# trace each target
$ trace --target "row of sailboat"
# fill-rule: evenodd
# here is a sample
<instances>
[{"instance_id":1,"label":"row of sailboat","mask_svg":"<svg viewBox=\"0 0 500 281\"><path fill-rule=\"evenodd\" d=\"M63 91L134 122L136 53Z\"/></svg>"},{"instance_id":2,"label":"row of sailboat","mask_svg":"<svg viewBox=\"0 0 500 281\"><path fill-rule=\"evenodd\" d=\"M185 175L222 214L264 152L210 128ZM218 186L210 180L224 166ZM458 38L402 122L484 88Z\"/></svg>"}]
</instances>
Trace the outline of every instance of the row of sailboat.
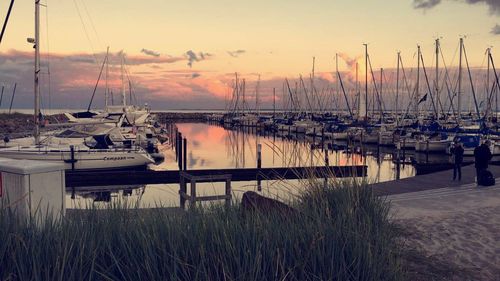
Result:
<instances>
[{"instance_id":1,"label":"row of sailboat","mask_svg":"<svg viewBox=\"0 0 500 281\"><path fill-rule=\"evenodd\" d=\"M484 99L480 102L478 92L473 80L463 40L459 39L459 61L457 80L453 81L444 62L440 68L440 57L444 61L439 40L435 41L436 61L434 81L430 81L430 77L427 72L420 46L417 46L417 65L413 81L409 81L408 74L404 69L400 53L397 58L396 81L391 85L385 87L394 91L395 102L393 108L387 109L382 94L385 78L383 69L380 70L380 80L375 78L367 48L365 43L365 88L363 93L357 78L359 69L356 64L355 96L349 96L337 66L336 75L337 87L344 98L343 109L338 102L329 109L319 107L324 97L318 96L319 92L314 83L314 58L309 88L301 77L295 84L295 90L286 79L283 88L283 108L277 112L275 102L276 94L273 88L273 112L260 112L256 104L255 110L249 110L245 98L245 80L241 81L236 75L232 98L229 104L227 113L208 116L208 120L219 122L229 128L246 127L255 127L287 135L302 134L340 141L353 141L432 153L448 153L455 142L461 142L465 149L465 155L472 155L475 147L488 140L492 154L500 154L500 136L498 129L496 104L500 90L500 85L490 48L486 49L487 70ZM467 92L473 109L465 114L463 108L464 82L464 68L465 63L470 87ZM408 96L407 107L403 106L402 95L404 89ZM369 88L370 79L372 84L370 92ZM258 93L256 88L256 103Z\"/></svg>"},{"instance_id":2,"label":"row of sailboat","mask_svg":"<svg viewBox=\"0 0 500 281\"><path fill-rule=\"evenodd\" d=\"M54 125L67 127L59 130L52 130L42 133L40 128L53 126L44 124L40 108L40 87L39 83L40 67L40 36L39 32L40 8L40 2L35 0L35 38L27 40L34 45L35 54L34 71L34 117L35 123L33 137L14 139L5 138L0 153L0 157L16 159L25 159L64 163L66 169L79 170L141 168L162 158L155 146L165 140L163 130L154 119L148 107L140 107L128 104L127 105L123 83L123 63L122 66L122 105L108 105L106 100L106 106L102 112L91 112L90 108L84 113L65 113L69 123ZM107 55L103 64L108 60Z\"/></svg>"}]
</instances>

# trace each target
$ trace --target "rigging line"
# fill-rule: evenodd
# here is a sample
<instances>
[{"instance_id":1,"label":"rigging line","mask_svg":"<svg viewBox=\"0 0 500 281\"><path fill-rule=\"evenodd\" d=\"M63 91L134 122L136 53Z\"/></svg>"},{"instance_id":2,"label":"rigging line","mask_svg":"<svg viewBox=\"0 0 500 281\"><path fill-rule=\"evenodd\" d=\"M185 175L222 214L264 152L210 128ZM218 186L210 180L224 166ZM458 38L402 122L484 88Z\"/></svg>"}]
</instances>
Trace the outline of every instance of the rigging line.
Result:
<instances>
[{"instance_id":1,"label":"rigging line","mask_svg":"<svg viewBox=\"0 0 500 281\"><path fill-rule=\"evenodd\" d=\"M446 86L447 90L447 94L450 102L450 106L447 111L447 113L450 111L450 107L451 109L454 117L456 120L456 115L455 110L453 105L453 101L454 95L451 95L450 92L453 93L453 89L450 89L450 82L449 73L445 58L444 59L444 55L442 51L441 45L439 45L439 50L443 64L445 72L445 77L444 82Z\"/></svg>"},{"instance_id":2,"label":"rigging line","mask_svg":"<svg viewBox=\"0 0 500 281\"><path fill-rule=\"evenodd\" d=\"M87 111L89 112L95 95L100 79L105 65L107 61L108 57L109 56L106 56L101 67L97 82L96 82L92 95L91 99L88 106Z\"/></svg>"},{"instance_id":3,"label":"rigging line","mask_svg":"<svg viewBox=\"0 0 500 281\"><path fill-rule=\"evenodd\" d=\"M439 118L438 111L438 110L434 102L434 98L433 97L432 92L427 74L423 58L423 55L420 56L420 57L422 64L422 68L423 70L426 83L429 92L428 95L430 96L432 104L433 110L434 108L434 113L436 114L436 118Z\"/></svg>"},{"instance_id":4,"label":"rigging line","mask_svg":"<svg viewBox=\"0 0 500 281\"><path fill-rule=\"evenodd\" d=\"M11 0L6 16L2 29L0 35L0 44L2 40L4 35L5 30L7 26L7 25L10 15L14 2L14 0Z\"/></svg>"},{"instance_id":5,"label":"rigging line","mask_svg":"<svg viewBox=\"0 0 500 281\"><path fill-rule=\"evenodd\" d=\"M99 67L99 61L96 55L96 54L95 50L91 41L86 27L81 14L80 10L76 1L77 0L73 0L74 4L76 9L83 28L87 39L91 48L93 56L95 60L96 65Z\"/></svg>"},{"instance_id":6,"label":"rigging line","mask_svg":"<svg viewBox=\"0 0 500 281\"><path fill-rule=\"evenodd\" d=\"M371 74L372 78L373 85L376 93L379 106L379 110L380 110L382 115L380 116L383 116L383 111L385 110L385 106L383 105L383 101L381 100L379 91L377 87L376 81L373 70L371 64L371 60L370 56L368 56L368 60ZM373 102L375 102L374 100Z\"/></svg>"},{"instance_id":7,"label":"rigging line","mask_svg":"<svg viewBox=\"0 0 500 281\"><path fill-rule=\"evenodd\" d=\"M129 84L129 102L132 103L132 95L133 95L135 103L136 106L137 104L137 98L135 92L136 91L132 92L132 83L130 77L131 76L130 73L129 69L127 65L126 59L124 57L124 67L125 73L127 77Z\"/></svg>"},{"instance_id":8,"label":"rigging line","mask_svg":"<svg viewBox=\"0 0 500 281\"><path fill-rule=\"evenodd\" d=\"M48 17L49 19L48 12L48 1L50 0L46 0L45 6L46 18L46 37L47 51L46 55L47 59L47 69L48 95L48 109L51 110L51 82L50 63L50 51L49 32L49 22Z\"/></svg>"},{"instance_id":9,"label":"rigging line","mask_svg":"<svg viewBox=\"0 0 500 281\"><path fill-rule=\"evenodd\" d=\"M477 101L475 90L471 73L470 69L466 52L465 47L464 45L463 47L464 55L469 77L471 89L473 96L473 98L477 115L478 115L479 120L481 118Z\"/></svg>"},{"instance_id":10,"label":"rigging line","mask_svg":"<svg viewBox=\"0 0 500 281\"><path fill-rule=\"evenodd\" d=\"M98 43L100 46L100 48L103 48L103 45L101 40L100 39L99 34L98 34L94 24L92 18L89 13L87 7L84 0L80 0L84 9L88 19L97 39Z\"/></svg>"}]
</instances>

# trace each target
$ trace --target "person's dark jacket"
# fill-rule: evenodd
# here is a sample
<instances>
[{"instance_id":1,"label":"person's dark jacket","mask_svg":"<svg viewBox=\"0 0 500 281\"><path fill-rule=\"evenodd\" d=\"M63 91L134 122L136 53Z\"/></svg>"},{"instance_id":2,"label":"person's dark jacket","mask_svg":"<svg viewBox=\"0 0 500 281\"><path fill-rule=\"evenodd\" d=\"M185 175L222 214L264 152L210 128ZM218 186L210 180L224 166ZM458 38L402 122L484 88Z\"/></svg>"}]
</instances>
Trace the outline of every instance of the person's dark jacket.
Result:
<instances>
[{"instance_id":1,"label":"person's dark jacket","mask_svg":"<svg viewBox=\"0 0 500 281\"><path fill-rule=\"evenodd\" d=\"M492 159L492 155L489 148L486 144L483 144L475 148L474 152L475 160L475 167L479 169L484 169L488 167L488 162Z\"/></svg>"},{"instance_id":2,"label":"person's dark jacket","mask_svg":"<svg viewBox=\"0 0 500 281\"><path fill-rule=\"evenodd\" d=\"M456 147L453 147L451 150L452 155L454 155L454 163L456 164L460 164L464 161L463 160L464 149L460 146Z\"/></svg>"}]
</instances>

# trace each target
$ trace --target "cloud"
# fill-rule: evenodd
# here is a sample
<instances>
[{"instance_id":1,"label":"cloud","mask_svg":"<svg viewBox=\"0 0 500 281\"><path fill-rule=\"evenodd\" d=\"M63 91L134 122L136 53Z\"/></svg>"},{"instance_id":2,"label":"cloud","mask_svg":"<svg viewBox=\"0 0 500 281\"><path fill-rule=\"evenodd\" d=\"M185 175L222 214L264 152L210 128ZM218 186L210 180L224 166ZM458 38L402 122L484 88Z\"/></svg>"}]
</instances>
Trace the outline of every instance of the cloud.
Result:
<instances>
[{"instance_id":1,"label":"cloud","mask_svg":"<svg viewBox=\"0 0 500 281\"><path fill-rule=\"evenodd\" d=\"M188 64L186 64L190 67L192 67L193 63L196 62L202 61L206 59L211 56L213 55L209 53L199 52L197 55L194 51L190 50L185 53L185 56L186 54L188 60Z\"/></svg>"},{"instance_id":2,"label":"cloud","mask_svg":"<svg viewBox=\"0 0 500 281\"><path fill-rule=\"evenodd\" d=\"M500 1L498 0L452 0L456 2L458 1L463 2L469 4L484 4L488 6L491 14L495 14L500 15ZM424 9L424 10L433 8L443 2L441 1L443 0L413 0L413 7L416 9Z\"/></svg>"},{"instance_id":3,"label":"cloud","mask_svg":"<svg viewBox=\"0 0 500 281\"><path fill-rule=\"evenodd\" d=\"M231 51L227 51L228 54L233 57L238 57L243 54L247 52L246 51L241 49L237 49L239 50Z\"/></svg>"},{"instance_id":4,"label":"cloud","mask_svg":"<svg viewBox=\"0 0 500 281\"><path fill-rule=\"evenodd\" d=\"M500 0L453 0L455 2L459 1L462 2L473 5L476 4L484 4L488 6L490 11L491 15L500 15ZM413 0L413 7L416 9L420 9L427 10L433 8L443 2L440 0ZM500 34L500 28L498 24L492 28L490 33L496 35Z\"/></svg>"},{"instance_id":5,"label":"cloud","mask_svg":"<svg viewBox=\"0 0 500 281\"><path fill-rule=\"evenodd\" d=\"M413 7L416 9L429 9L434 7L441 3L441 0L414 0L413 3Z\"/></svg>"},{"instance_id":6,"label":"cloud","mask_svg":"<svg viewBox=\"0 0 500 281\"><path fill-rule=\"evenodd\" d=\"M496 35L500 35L500 25L498 24L496 24L492 29L490 33Z\"/></svg>"},{"instance_id":7,"label":"cloud","mask_svg":"<svg viewBox=\"0 0 500 281\"><path fill-rule=\"evenodd\" d=\"M484 3L484 4L488 5L491 13L494 14L500 15L500 1L498 0L466 0L465 2L469 4L480 4Z\"/></svg>"},{"instance_id":8,"label":"cloud","mask_svg":"<svg viewBox=\"0 0 500 281\"><path fill-rule=\"evenodd\" d=\"M160 55L159 53L152 50L144 49L144 47L141 51L141 53L143 53L147 55L155 57L159 57Z\"/></svg>"}]
</instances>

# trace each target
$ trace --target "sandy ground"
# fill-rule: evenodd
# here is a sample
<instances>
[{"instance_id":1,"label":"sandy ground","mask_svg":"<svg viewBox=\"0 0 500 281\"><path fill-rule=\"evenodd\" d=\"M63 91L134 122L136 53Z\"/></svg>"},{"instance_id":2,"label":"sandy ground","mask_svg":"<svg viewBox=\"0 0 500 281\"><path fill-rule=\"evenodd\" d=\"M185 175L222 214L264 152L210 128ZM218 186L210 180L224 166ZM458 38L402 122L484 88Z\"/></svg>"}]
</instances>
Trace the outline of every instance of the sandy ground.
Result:
<instances>
[{"instance_id":1,"label":"sandy ground","mask_svg":"<svg viewBox=\"0 0 500 281\"><path fill-rule=\"evenodd\" d=\"M387 197L392 206L391 215L395 221L402 223L409 232L408 245L414 246L423 251L425 255L445 261L466 271L470 275L462 274L449 278L453 280L500 280L500 178L496 178L497 185L485 188L479 188L474 184L410 193L395 195Z\"/></svg>"}]
</instances>

